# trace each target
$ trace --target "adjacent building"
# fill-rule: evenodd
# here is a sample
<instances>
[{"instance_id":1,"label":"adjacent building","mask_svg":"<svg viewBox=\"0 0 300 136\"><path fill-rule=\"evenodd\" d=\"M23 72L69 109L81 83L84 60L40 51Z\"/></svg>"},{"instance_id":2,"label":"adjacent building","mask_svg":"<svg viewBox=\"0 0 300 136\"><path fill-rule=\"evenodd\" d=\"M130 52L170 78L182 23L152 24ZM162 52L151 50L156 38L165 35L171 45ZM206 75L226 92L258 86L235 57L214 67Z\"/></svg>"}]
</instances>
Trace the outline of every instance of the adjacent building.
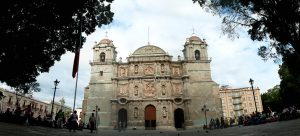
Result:
<instances>
[{"instance_id":1,"label":"adjacent building","mask_svg":"<svg viewBox=\"0 0 300 136\"><path fill-rule=\"evenodd\" d=\"M90 63L91 67L91 76L89 84L85 89L82 107L82 111L86 119L93 113L98 113L98 128L116 128L121 125L128 128L147 129L167 129L201 127L205 124L205 116L203 108L205 104L208 110L206 113L208 119L222 116L222 110L218 84L212 80L210 64L211 60L207 53L207 43L193 34L191 37L187 38L183 46L183 57L178 56L177 60L173 60L173 57L161 48L157 46L148 44L137 49L127 57L127 61L117 60L117 52L112 40L105 38L93 46L93 59Z\"/></svg>"},{"instance_id":2,"label":"adjacent building","mask_svg":"<svg viewBox=\"0 0 300 136\"><path fill-rule=\"evenodd\" d=\"M230 117L232 118L237 117L243 115L249 115L256 111L256 107L258 112L262 112L263 110L262 102L260 93L260 89L258 87L254 88L253 89L249 87L241 88L234 88L222 87L220 90L220 95L222 102L223 116L228 118ZM254 100L254 95L255 97L255 103ZM254 90L254 94L253 96L253 92ZM256 106L255 104L256 102Z\"/></svg>"},{"instance_id":3,"label":"adjacent building","mask_svg":"<svg viewBox=\"0 0 300 136\"><path fill-rule=\"evenodd\" d=\"M52 102L49 102L49 103L38 100L31 97L22 95L18 95L14 92L6 90L7 89L0 88L0 91L3 93L4 97L0 102L0 110L2 113L6 111L8 107L11 111L15 110L19 105L23 111L29 105L31 106L33 114L33 117L38 117L36 116L41 115L41 117L45 117L46 115L50 115L52 106ZM67 106L63 105L65 104L55 102L53 105L53 110L54 116L61 108L65 113L71 112L71 108Z\"/></svg>"}]
</instances>

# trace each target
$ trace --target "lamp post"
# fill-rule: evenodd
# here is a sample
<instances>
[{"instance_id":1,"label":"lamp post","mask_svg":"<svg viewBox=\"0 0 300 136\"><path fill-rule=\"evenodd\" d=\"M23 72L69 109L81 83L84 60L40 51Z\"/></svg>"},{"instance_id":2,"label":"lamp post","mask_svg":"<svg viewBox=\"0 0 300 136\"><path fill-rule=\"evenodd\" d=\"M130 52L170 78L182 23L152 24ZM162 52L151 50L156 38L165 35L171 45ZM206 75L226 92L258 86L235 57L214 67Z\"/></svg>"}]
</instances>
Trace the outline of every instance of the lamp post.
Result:
<instances>
[{"instance_id":1,"label":"lamp post","mask_svg":"<svg viewBox=\"0 0 300 136\"><path fill-rule=\"evenodd\" d=\"M55 88L54 89L54 93L52 102L51 113L51 119L53 119L53 109L54 101L56 92L57 91L55 90L59 88L56 88L58 84L60 83L58 82L61 82L56 79L54 82Z\"/></svg>"},{"instance_id":2,"label":"lamp post","mask_svg":"<svg viewBox=\"0 0 300 136\"><path fill-rule=\"evenodd\" d=\"M253 84L254 80L250 78L249 83L250 83L253 94L254 104L255 102L256 114L258 112L257 109L256 101L255 97L255 93L253 88Z\"/></svg>"},{"instance_id":3,"label":"lamp post","mask_svg":"<svg viewBox=\"0 0 300 136\"><path fill-rule=\"evenodd\" d=\"M203 112L204 110L205 115L206 127L207 129L207 121L206 112L210 110L208 109L207 108L205 104L202 109Z\"/></svg>"}]
</instances>

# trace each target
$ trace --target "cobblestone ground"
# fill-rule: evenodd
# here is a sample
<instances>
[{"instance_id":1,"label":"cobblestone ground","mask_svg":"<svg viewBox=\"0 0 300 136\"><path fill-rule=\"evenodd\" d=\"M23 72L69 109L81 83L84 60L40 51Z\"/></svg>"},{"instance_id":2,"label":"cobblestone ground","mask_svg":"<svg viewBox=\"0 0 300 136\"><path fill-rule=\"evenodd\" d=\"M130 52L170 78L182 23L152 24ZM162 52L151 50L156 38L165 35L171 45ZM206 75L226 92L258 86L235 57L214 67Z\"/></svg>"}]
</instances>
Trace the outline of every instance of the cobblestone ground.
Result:
<instances>
[{"instance_id":1,"label":"cobblestone ground","mask_svg":"<svg viewBox=\"0 0 300 136\"><path fill-rule=\"evenodd\" d=\"M116 130L100 130L96 133L89 133L89 130L78 131L74 132L70 132L66 129L57 129L44 127L19 125L12 124L0 122L0 136L300 136L300 118L295 120L276 122L258 125L252 126L243 126L239 127L239 126L223 129L213 130L208 130L208 132L201 129L195 129L180 131L171 131L149 130L128 130L120 132Z\"/></svg>"}]
</instances>

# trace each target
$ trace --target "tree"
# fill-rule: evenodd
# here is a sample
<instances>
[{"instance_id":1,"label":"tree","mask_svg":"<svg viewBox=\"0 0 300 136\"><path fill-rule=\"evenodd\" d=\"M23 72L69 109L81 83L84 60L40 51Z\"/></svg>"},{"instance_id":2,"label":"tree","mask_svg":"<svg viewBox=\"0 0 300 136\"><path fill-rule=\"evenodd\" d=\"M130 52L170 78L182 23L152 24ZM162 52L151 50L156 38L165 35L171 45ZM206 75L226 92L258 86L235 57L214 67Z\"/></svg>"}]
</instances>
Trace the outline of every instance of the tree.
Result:
<instances>
[{"instance_id":1,"label":"tree","mask_svg":"<svg viewBox=\"0 0 300 136\"><path fill-rule=\"evenodd\" d=\"M269 90L265 93L264 93L261 95L263 107L264 107L264 111L269 111L269 107L272 111L276 111L278 112L282 111L283 107L284 107L282 103L282 97L280 95L280 87L281 86L277 85L272 88L273 89L267 89Z\"/></svg>"},{"instance_id":2,"label":"tree","mask_svg":"<svg viewBox=\"0 0 300 136\"><path fill-rule=\"evenodd\" d=\"M85 39L84 37L80 39L82 32L88 35L95 31L96 26L100 27L104 24L108 24L112 22L113 13L110 10L110 5L113 0L75 0L77 1L65 0L58 1L50 0L39 1L33 0L29 0L25 1L21 0L7 0L0 4L0 35L2 44L0 47L0 81L3 82L12 87L19 87L27 84L36 82L36 77L41 73L48 72L50 67L54 65L55 61L59 61L61 56L68 51L74 52L77 48L81 48Z\"/></svg>"},{"instance_id":3,"label":"tree","mask_svg":"<svg viewBox=\"0 0 300 136\"><path fill-rule=\"evenodd\" d=\"M33 82L29 83L27 83L19 85L19 86L14 89L15 91L16 97L16 101L17 99L16 105L19 106L19 102L22 98L22 97L26 96L28 97L32 97L32 94L35 92L40 92L39 83Z\"/></svg>"},{"instance_id":4,"label":"tree","mask_svg":"<svg viewBox=\"0 0 300 136\"><path fill-rule=\"evenodd\" d=\"M223 17L222 28L223 32L227 34L231 37L234 36L238 36L235 30L239 27L242 27L248 29L248 33L252 40L262 41L264 40L268 42L268 45L264 45L259 48L258 53L261 57L265 59L270 58L279 58L293 52L297 54L299 59L300 47L300 27L299 29L300 21L300 5L299 0L193 0L194 4L196 1L202 7L208 9L215 14L221 15Z\"/></svg>"},{"instance_id":5,"label":"tree","mask_svg":"<svg viewBox=\"0 0 300 136\"><path fill-rule=\"evenodd\" d=\"M300 66L300 60L299 60L297 55L295 54L291 54L283 58L283 63L280 67L279 71L278 72L281 79L280 86L280 94L283 100L283 104L287 107L287 106L291 106L296 105L294 106L300 107L300 83L300 70L299 72Z\"/></svg>"},{"instance_id":6,"label":"tree","mask_svg":"<svg viewBox=\"0 0 300 136\"><path fill-rule=\"evenodd\" d=\"M1 90L0 92L0 100L1 102L3 98L4 100L5 96Z\"/></svg>"}]
</instances>

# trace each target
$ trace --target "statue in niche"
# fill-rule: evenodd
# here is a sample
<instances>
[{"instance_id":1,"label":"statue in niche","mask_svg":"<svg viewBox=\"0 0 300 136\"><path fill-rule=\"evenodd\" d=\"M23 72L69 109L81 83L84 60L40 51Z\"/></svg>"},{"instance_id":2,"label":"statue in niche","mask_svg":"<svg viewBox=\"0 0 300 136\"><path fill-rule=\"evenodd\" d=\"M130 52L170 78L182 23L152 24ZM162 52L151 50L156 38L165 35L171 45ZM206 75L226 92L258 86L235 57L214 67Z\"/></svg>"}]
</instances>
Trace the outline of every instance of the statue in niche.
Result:
<instances>
[{"instance_id":1,"label":"statue in niche","mask_svg":"<svg viewBox=\"0 0 300 136\"><path fill-rule=\"evenodd\" d=\"M165 71L165 65L163 64L161 64L161 73L164 73Z\"/></svg>"},{"instance_id":2,"label":"statue in niche","mask_svg":"<svg viewBox=\"0 0 300 136\"><path fill-rule=\"evenodd\" d=\"M167 111L166 107L163 107L162 114L162 115L165 119L167 116Z\"/></svg>"},{"instance_id":3,"label":"statue in niche","mask_svg":"<svg viewBox=\"0 0 300 136\"><path fill-rule=\"evenodd\" d=\"M135 65L134 68L134 73L137 74L138 72L138 65Z\"/></svg>"},{"instance_id":4,"label":"statue in niche","mask_svg":"<svg viewBox=\"0 0 300 136\"><path fill-rule=\"evenodd\" d=\"M138 94L138 87L139 86L135 85L134 90L134 95L137 96Z\"/></svg>"},{"instance_id":5,"label":"statue in niche","mask_svg":"<svg viewBox=\"0 0 300 136\"><path fill-rule=\"evenodd\" d=\"M165 83L162 83L162 87L161 85L162 91L162 95L165 95L166 93L166 87Z\"/></svg>"},{"instance_id":6,"label":"statue in niche","mask_svg":"<svg viewBox=\"0 0 300 136\"><path fill-rule=\"evenodd\" d=\"M136 106L134 109L134 117L137 118L138 116L138 108Z\"/></svg>"}]
</instances>

